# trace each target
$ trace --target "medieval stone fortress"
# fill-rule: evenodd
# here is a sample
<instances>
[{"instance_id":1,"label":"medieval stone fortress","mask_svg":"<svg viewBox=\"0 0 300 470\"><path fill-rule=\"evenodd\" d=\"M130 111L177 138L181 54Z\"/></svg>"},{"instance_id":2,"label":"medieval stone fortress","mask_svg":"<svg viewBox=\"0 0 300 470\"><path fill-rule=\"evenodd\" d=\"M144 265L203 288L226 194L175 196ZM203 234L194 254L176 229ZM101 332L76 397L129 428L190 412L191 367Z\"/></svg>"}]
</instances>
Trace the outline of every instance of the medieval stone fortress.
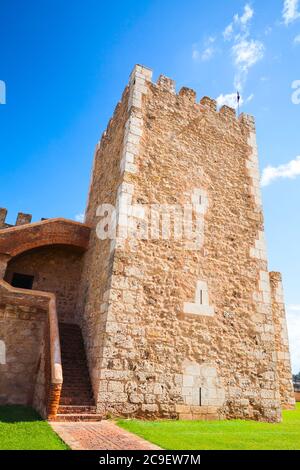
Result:
<instances>
[{"instance_id":1,"label":"medieval stone fortress","mask_svg":"<svg viewBox=\"0 0 300 470\"><path fill-rule=\"evenodd\" d=\"M183 88L176 94L174 81L162 76L153 84L151 69L137 65L96 150L84 224L60 218L31 223L30 216L20 213L15 227L5 224L6 210L0 212L0 338L1 350L0 373L0 404L31 404L45 417L54 420L99 419L114 415L149 418L210 419L240 418L274 422L280 421L282 409L295 407L281 274L268 271L254 118L243 114L237 118L235 111L226 105L218 111L215 100L205 97L197 102L194 90Z\"/></svg>"}]
</instances>

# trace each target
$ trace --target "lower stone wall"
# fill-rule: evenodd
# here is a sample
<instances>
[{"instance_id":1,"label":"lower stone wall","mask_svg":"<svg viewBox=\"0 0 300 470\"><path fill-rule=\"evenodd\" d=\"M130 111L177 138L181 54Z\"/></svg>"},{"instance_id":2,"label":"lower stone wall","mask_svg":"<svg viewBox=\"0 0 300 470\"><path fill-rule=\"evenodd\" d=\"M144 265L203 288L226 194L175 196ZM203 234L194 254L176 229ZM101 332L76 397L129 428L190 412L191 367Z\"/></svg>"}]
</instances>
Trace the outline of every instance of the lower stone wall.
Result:
<instances>
[{"instance_id":1,"label":"lower stone wall","mask_svg":"<svg viewBox=\"0 0 300 470\"><path fill-rule=\"evenodd\" d=\"M0 404L21 404L25 405L32 404L40 355L42 341L46 316L46 312L37 308L30 306L25 306L5 304L0 306L0 342L2 346L1 350L0 371Z\"/></svg>"},{"instance_id":2,"label":"lower stone wall","mask_svg":"<svg viewBox=\"0 0 300 470\"><path fill-rule=\"evenodd\" d=\"M288 333L287 326L284 299L284 295L282 283L282 277L280 273L272 272L270 274L270 278L272 301L273 321L274 321L277 364L277 370L279 385L281 404L284 409L293 409L295 406L295 399L292 378Z\"/></svg>"},{"instance_id":3,"label":"lower stone wall","mask_svg":"<svg viewBox=\"0 0 300 470\"><path fill-rule=\"evenodd\" d=\"M45 329L44 339L42 341L40 353L40 357L36 380L34 391L33 402L33 406L39 413L42 417L47 418L47 397L48 383L49 381L46 372L48 364L47 363L47 357L49 357L49 346L47 349L47 338L46 333L49 329Z\"/></svg>"},{"instance_id":4,"label":"lower stone wall","mask_svg":"<svg viewBox=\"0 0 300 470\"><path fill-rule=\"evenodd\" d=\"M295 398L296 402L300 402L300 390L299 392L295 392Z\"/></svg>"}]
</instances>

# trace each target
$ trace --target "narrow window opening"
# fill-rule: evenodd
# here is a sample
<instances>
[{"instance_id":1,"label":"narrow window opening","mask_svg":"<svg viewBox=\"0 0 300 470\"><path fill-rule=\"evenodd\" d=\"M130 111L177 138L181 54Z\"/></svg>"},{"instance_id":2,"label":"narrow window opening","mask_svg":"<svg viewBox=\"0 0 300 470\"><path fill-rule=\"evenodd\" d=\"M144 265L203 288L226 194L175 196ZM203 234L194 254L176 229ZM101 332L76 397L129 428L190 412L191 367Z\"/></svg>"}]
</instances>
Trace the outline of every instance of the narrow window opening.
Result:
<instances>
[{"instance_id":1,"label":"narrow window opening","mask_svg":"<svg viewBox=\"0 0 300 470\"><path fill-rule=\"evenodd\" d=\"M203 305L203 292L204 291L200 290L200 304Z\"/></svg>"},{"instance_id":2,"label":"narrow window opening","mask_svg":"<svg viewBox=\"0 0 300 470\"><path fill-rule=\"evenodd\" d=\"M14 273L13 275L11 284L13 287L25 289L32 289L34 278L34 276L17 273Z\"/></svg>"},{"instance_id":3,"label":"narrow window opening","mask_svg":"<svg viewBox=\"0 0 300 470\"><path fill-rule=\"evenodd\" d=\"M199 388L199 406L202 406L202 390L203 389Z\"/></svg>"}]
</instances>

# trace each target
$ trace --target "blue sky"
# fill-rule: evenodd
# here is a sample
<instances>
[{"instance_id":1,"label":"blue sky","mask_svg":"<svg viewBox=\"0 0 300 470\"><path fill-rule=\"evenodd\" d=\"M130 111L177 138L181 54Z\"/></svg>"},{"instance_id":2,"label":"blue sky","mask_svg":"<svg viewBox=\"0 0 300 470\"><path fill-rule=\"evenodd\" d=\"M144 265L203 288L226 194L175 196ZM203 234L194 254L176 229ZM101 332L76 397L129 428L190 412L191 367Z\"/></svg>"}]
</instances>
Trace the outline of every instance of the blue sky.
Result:
<instances>
[{"instance_id":1,"label":"blue sky","mask_svg":"<svg viewBox=\"0 0 300 470\"><path fill-rule=\"evenodd\" d=\"M73 218L84 211L94 148L128 80L128 75L136 62L154 69L154 78L162 73L176 80L177 87L186 86L196 89L199 101L204 94L218 99L220 103L232 103L232 94L239 88L243 102L242 110L256 116L261 168L263 172L263 191L270 269L283 271L294 370L300 370L300 251L299 247L300 153L299 121L300 115L300 0L249 1L231 0L185 0L151 0L106 2L98 0L77 0L61 2L57 0L20 1L0 0L0 27L0 104L3 99L3 83L6 83L6 105L0 105L0 147L1 169L0 206L9 208L8 222L13 223L18 211L33 213L33 219L61 216Z\"/></svg>"}]
</instances>

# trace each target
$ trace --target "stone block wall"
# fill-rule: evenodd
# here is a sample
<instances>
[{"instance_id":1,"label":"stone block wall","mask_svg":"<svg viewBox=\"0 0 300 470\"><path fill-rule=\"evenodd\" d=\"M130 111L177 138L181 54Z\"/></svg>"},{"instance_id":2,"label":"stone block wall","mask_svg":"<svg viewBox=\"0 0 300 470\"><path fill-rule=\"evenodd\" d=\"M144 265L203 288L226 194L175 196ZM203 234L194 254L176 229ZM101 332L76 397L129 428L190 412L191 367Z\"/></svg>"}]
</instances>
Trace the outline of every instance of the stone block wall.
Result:
<instances>
[{"instance_id":1,"label":"stone block wall","mask_svg":"<svg viewBox=\"0 0 300 470\"><path fill-rule=\"evenodd\" d=\"M281 400L282 407L285 409L294 409L295 405L295 397L291 371L291 366L288 334L284 298L284 294L282 282L282 277L280 273L272 272L270 274L272 301L276 345L278 376Z\"/></svg>"},{"instance_id":2,"label":"stone block wall","mask_svg":"<svg viewBox=\"0 0 300 470\"><path fill-rule=\"evenodd\" d=\"M8 264L5 276L5 280L10 284L14 273L24 274L34 276L33 289L38 291L53 292L56 296L59 321L66 321L72 323L76 321L75 313L78 287L80 279L82 266L82 252L75 248L64 246L51 246L51 245L26 252L12 259Z\"/></svg>"},{"instance_id":3,"label":"stone block wall","mask_svg":"<svg viewBox=\"0 0 300 470\"><path fill-rule=\"evenodd\" d=\"M0 305L0 342L2 346L2 361L0 361L0 405L13 404L31 405L33 399L42 341L47 312L36 307L6 303Z\"/></svg>"},{"instance_id":4,"label":"stone block wall","mask_svg":"<svg viewBox=\"0 0 300 470\"><path fill-rule=\"evenodd\" d=\"M184 88L176 95L174 81L161 76L156 84L152 83L149 69L137 65L101 143L97 146L86 216L86 221L94 227L84 267L78 307L84 331L95 397L99 411L124 415L140 415L144 416L241 418L274 421L281 420L281 405L276 337L273 314L259 183L258 157L253 117L243 115L237 120L234 110L225 106L218 113L215 101L205 97L196 103L195 91ZM96 228L106 227L108 208L97 208L104 203L116 205L116 240L100 239ZM185 222L184 237L179 223L181 216ZM176 214L177 225L173 223L172 215Z\"/></svg>"},{"instance_id":5,"label":"stone block wall","mask_svg":"<svg viewBox=\"0 0 300 470\"><path fill-rule=\"evenodd\" d=\"M96 232L97 225L100 219L100 214L97 215L98 208L103 204L116 205L118 188L122 180L120 169L121 155L125 132L125 127L128 117L128 102L130 90L126 87L121 100L118 104L105 132L96 147L93 168L86 212L85 221L91 228L89 247L84 256L83 269L78 295L77 313L78 321L82 328L92 384L96 399L99 392L101 370L108 368L113 358L103 356L103 351L106 327L106 313L102 306L105 293L110 289L114 252L111 248L111 240L100 240Z\"/></svg>"}]
</instances>

